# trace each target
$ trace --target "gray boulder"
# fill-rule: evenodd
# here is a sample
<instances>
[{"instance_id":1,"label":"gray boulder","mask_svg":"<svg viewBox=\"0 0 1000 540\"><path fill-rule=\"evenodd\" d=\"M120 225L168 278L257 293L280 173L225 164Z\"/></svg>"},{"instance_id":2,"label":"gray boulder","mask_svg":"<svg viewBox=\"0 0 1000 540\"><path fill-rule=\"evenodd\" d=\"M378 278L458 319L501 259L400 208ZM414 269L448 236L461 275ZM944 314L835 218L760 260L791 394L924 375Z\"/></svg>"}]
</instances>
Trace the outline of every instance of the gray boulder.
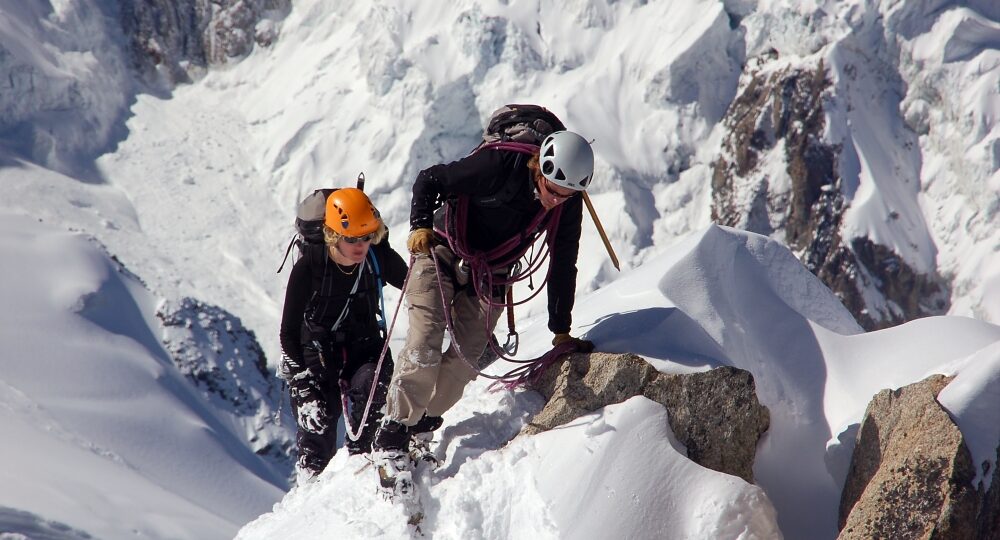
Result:
<instances>
[{"instance_id":1,"label":"gray boulder","mask_svg":"<svg viewBox=\"0 0 1000 540\"><path fill-rule=\"evenodd\" d=\"M753 377L749 372L731 367L721 367L706 372L678 375L661 374L641 357L631 354L594 353L568 355L550 367L532 388L542 394L548 401L544 407L521 432L527 434L542 432L609 405L622 402L634 396L644 396L667 407L670 426L676 436L686 447L689 458L707 468L741 477L748 482L753 482L753 465L757 442L769 425L769 411L757 400Z\"/></svg>"},{"instance_id":2,"label":"gray boulder","mask_svg":"<svg viewBox=\"0 0 1000 540\"><path fill-rule=\"evenodd\" d=\"M976 474L970 453L960 430L935 398L951 379L942 375L934 375L923 381L895 390L883 390L874 397L867 410L859 431L850 469L842 494L839 517L840 539L884 538L965 539L988 538L977 531L979 522L986 523L987 516L979 516L983 498L972 484Z\"/></svg>"}]
</instances>

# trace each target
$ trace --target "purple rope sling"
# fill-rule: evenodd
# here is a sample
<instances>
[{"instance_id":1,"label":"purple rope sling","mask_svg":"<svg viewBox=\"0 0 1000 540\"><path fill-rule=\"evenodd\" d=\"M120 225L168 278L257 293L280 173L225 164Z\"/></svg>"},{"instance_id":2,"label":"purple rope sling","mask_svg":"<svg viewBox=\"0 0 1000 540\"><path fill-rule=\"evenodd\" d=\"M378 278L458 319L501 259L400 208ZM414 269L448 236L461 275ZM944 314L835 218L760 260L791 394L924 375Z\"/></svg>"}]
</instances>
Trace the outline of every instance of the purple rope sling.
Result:
<instances>
[{"instance_id":1,"label":"purple rope sling","mask_svg":"<svg viewBox=\"0 0 1000 540\"><path fill-rule=\"evenodd\" d=\"M486 252L475 251L470 248L463 227L456 225L467 223L469 198L462 196L454 207L448 207L445 211L445 225L456 223L452 231L436 231L448 241L448 247L469 266L470 281L478 298L487 305L487 333L492 334L493 329L488 327L494 308L503 308L509 304L504 300L496 301L491 293L498 287L512 287L515 283L528 279L541 268L551 252L562 211L562 205L549 212L541 210L524 231ZM577 350L577 345L572 342L561 343L537 358L526 360L518 360L508 356L491 339L487 344L500 359L520 365L501 376L485 374L463 354L455 339L450 312L440 280L441 272L437 255L431 250L445 314L446 326L460 358L481 376L495 380L494 384L511 389L536 382L548 367L563 355ZM542 249L530 258L522 271L516 271L505 278L498 278L493 269L507 268L519 261L542 234L546 236ZM486 145L479 149L496 149L531 154L538 150L537 146L525 143L503 142ZM536 291L523 300L511 302L511 306L521 305L531 300L543 290L551 274L550 265L541 284Z\"/></svg>"}]
</instances>

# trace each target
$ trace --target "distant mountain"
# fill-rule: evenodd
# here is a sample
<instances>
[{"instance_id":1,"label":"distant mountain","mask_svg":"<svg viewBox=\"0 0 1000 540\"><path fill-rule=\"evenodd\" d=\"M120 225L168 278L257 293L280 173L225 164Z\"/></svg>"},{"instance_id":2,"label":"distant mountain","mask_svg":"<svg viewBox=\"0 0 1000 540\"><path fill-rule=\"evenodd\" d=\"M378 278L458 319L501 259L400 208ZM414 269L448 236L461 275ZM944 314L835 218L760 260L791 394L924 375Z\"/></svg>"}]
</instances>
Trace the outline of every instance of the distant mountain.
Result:
<instances>
[{"instance_id":1,"label":"distant mountain","mask_svg":"<svg viewBox=\"0 0 1000 540\"><path fill-rule=\"evenodd\" d=\"M710 220L772 236L790 245L804 263L837 293L865 328L881 328L926 315L952 313L1000 321L991 291L1000 284L994 247L999 244L995 116L997 9L991 2L826 2L807 8L781 2L765 8L746 2L702 2L696 10L663 2L549 9L469 3L439 14L426 7L390 8L306 1L293 9L283 0L172 3L149 0L123 2L116 10L90 0L77 8L44 4L7 11L4 16L19 28L2 41L1 70L12 87L0 97L0 135L8 141L5 151L83 180L112 180L132 173L104 158L95 167L92 159L136 138L125 121L145 107L144 91L170 96L173 84L198 79L199 102L240 115L233 127L250 136L232 139L254 150L247 173L272 194L285 216L303 193L321 185L345 183L367 169L385 214L405 229L405 190L418 168L462 155L475 143L481 119L502 102L540 101L563 116L568 125L595 139L600 172L594 191L612 208L624 205L625 213L611 222L612 236L628 267L660 251L673 237ZM608 279L601 268L585 272L587 291ZM185 180L153 171L159 183ZM94 61L78 61L80 50L90 50ZM226 63L225 71L206 71L207 66ZM668 21L668 27L652 29L653 21ZM166 156L143 155L150 164Z\"/></svg>"}]
</instances>

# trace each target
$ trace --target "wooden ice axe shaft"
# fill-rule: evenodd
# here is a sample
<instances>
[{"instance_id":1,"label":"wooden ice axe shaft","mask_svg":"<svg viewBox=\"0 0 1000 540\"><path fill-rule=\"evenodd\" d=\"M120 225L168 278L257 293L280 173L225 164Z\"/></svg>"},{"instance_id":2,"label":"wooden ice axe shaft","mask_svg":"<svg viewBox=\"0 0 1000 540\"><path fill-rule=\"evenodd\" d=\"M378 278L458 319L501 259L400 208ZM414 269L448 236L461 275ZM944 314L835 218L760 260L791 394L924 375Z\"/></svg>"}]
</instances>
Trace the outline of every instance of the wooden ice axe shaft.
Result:
<instances>
[{"instance_id":1,"label":"wooden ice axe shaft","mask_svg":"<svg viewBox=\"0 0 1000 540\"><path fill-rule=\"evenodd\" d=\"M616 270L620 271L620 267L618 259L599 219L587 192L583 190L582 195L583 199L595 225L606 248Z\"/></svg>"}]
</instances>

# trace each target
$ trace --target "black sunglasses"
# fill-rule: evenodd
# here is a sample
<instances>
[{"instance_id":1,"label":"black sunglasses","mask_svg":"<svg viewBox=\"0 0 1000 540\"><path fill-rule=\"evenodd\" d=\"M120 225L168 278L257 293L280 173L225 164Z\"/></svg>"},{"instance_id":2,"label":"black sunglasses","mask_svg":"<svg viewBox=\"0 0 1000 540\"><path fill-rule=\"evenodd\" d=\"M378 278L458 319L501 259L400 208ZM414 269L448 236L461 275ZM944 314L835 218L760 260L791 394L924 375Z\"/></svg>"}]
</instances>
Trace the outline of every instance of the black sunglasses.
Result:
<instances>
[{"instance_id":1,"label":"black sunglasses","mask_svg":"<svg viewBox=\"0 0 1000 540\"><path fill-rule=\"evenodd\" d=\"M342 238L346 243L351 244L355 244L361 242L369 242L373 240L375 234L374 232L358 237L343 236Z\"/></svg>"}]
</instances>

